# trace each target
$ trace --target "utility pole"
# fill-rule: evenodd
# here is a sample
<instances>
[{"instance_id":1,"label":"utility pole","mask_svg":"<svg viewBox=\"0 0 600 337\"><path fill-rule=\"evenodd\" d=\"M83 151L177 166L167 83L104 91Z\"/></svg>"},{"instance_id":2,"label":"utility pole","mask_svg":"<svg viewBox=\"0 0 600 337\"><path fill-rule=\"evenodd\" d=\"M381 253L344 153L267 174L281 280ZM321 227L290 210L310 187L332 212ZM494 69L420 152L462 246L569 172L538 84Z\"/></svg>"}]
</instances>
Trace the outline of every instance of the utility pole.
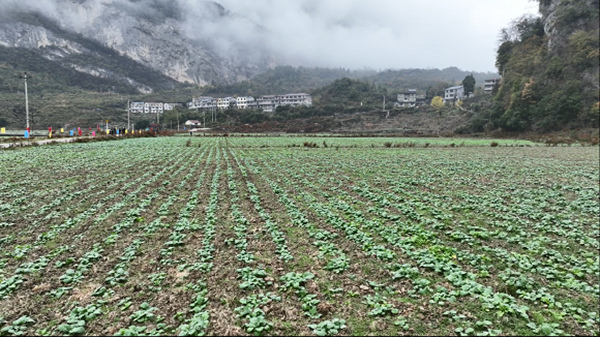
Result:
<instances>
[{"instance_id":1,"label":"utility pole","mask_svg":"<svg viewBox=\"0 0 600 337\"><path fill-rule=\"evenodd\" d=\"M127 106L127 119L128 117L127 129L129 130L131 125L130 122L130 102L128 99Z\"/></svg>"},{"instance_id":2,"label":"utility pole","mask_svg":"<svg viewBox=\"0 0 600 337\"><path fill-rule=\"evenodd\" d=\"M25 71L23 76L20 77L24 79L25 93L25 98L26 118L26 128L29 133L30 131L29 118L28 99L27 80L28 78L32 78L31 77L30 75L29 77Z\"/></svg>"}]
</instances>

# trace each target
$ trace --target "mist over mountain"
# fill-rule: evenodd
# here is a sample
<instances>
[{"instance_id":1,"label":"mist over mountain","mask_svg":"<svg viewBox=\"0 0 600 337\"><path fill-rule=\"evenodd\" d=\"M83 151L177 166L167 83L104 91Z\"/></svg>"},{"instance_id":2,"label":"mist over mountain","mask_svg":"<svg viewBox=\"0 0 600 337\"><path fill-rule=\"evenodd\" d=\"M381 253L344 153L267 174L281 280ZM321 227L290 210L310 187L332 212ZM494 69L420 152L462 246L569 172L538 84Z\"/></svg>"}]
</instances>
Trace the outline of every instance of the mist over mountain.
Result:
<instances>
[{"instance_id":1,"label":"mist over mountain","mask_svg":"<svg viewBox=\"0 0 600 337\"><path fill-rule=\"evenodd\" d=\"M212 1L166 0L53 0L46 1L27 0L9 0L0 2L0 46L11 48L23 48L36 51L40 56L66 67L102 78L119 79L146 93L172 82L185 82L202 84L229 83L244 80L273 66L275 60L262 50L260 44L242 33L251 30L253 37L260 36L261 27L240 15L233 13L217 3ZM122 76L123 70L116 64L112 67L105 64L117 63L109 50L114 51L118 57L130 59L151 71L159 72L167 78L151 83L137 80L134 76ZM106 62L95 62L98 57L103 58ZM224 27L237 27L236 32Z\"/></svg>"}]
</instances>

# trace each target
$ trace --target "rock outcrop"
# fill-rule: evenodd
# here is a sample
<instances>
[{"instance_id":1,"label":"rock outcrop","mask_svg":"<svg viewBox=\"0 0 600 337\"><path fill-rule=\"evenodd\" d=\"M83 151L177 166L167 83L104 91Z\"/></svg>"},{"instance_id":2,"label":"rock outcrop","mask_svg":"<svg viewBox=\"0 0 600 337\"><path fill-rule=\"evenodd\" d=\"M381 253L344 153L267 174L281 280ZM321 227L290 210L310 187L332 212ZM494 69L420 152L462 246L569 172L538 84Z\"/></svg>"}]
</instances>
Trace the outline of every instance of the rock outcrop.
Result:
<instances>
[{"instance_id":1,"label":"rock outcrop","mask_svg":"<svg viewBox=\"0 0 600 337\"><path fill-rule=\"evenodd\" d=\"M229 49L227 53L218 50L220 36L209 35L199 29L203 27L202 20L216 26L223 17L235 16L237 20L244 20L215 3L207 1L194 3L195 13L203 13L198 18L189 17L194 13L187 13L184 1L168 1L156 0L139 4L135 1L125 0L54 0L54 10L44 11L41 5L0 7L4 13L0 14L0 46L12 48L25 48L38 51L44 58L66 65L78 71L105 78L114 77L133 84L142 92L152 91L154 84L140 82L134 78L119 74L115 69L94 61L95 57L104 53L96 47L108 48L119 56L127 58L162 74L175 82L205 85L213 83L231 83L247 79L273 66L273 60L255 51L251 53L243 52L244 45L238 50ZM87 58L88 62L75 62L74 59L83 60ZM189 24L192 19L196 24Z\"/></svg>"}]
</instances>

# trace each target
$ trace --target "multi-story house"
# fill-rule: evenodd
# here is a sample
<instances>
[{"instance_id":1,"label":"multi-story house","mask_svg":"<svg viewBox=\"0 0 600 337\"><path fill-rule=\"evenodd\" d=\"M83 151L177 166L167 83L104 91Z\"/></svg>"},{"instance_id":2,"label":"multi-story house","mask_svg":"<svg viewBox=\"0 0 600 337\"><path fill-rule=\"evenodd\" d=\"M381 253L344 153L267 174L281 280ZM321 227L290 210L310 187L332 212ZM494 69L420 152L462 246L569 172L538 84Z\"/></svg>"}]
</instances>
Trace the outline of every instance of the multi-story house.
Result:
<instances>
[{"instance_id":1,"label":"multi-story house","mask_svg":"<svg viewBox=\"0 0 600 337\"><path fill-rule=\"evenodd\" d=\"M212 97L205 96L202 96L198 97L194 97L192 98L192 102L188 103L188 108L191 109L216 109L217 107L217 100Z\"/></svg>"},{"instance_id":2,"label":"multi-story house","mask_svg":"<svg viewBox=\"0 0 600 337\"><path fill-rule=\"evenodd\" d=\"M263 95L258 98L257 103L257 107L265 112L271 112L275 110L278 105L279 107L280 103L279 96L275 95Z\"/></svg>"},{"instance_id":3,"label":"multi-story house","mask_svg":"<svg viewBox=\"0 0 600 337\"><path fill-rule=\"evenodd\" d=\"M418 94L416 89L408 89L407 91L398 93L397 98L397 102L393 105L396 107L415 107L420 105L425 104L426 97L425 94Z\"/></svg>"},{"instance_id":4,"label":"multi-story house","mask_svg":"<svg viewBox=\"0 0 600 337\"><path fill-rule=\"evenodd\" d=\"M291 93L293 94L275 95L266 95L260 96L257 102L257 107L262 110L266 112L271 112L275 110L278 106L285 106L287 105L296 107L297 106L312 106L312 98L310 95L303 93Z\"/></svg>"},{"instance_id":5,"label":"multi-story house","mask_svg":"<svg viewBox=\"0 0 600 337\"><path fill-rule=\"evenodd\" d=\"M312 97L309 95L305 93L292 93L290 94L280 95L279 97L280 105L285 105L298 106L302 105L304 106L308 106L312 105Z\"/></svg>"},{"instance_id":6,"label":"multi-story house","mask_svg":"<svg viewBox=\"0 0 600 337\"><path fill-rule=\"evenodd\" d=\"M180 103L164 103L163 106L164 111L168 111L172 110L177 106L182 106L182 104Z\"/></svg>"},{"instance_id":7,"label":"multi-story house","mask_svg":"<svg viewBox=\"0 0 600 337\"><path fill-rule=\"evenodd\" d=\"M159 113L163 113L164 110L163 103L155 102L145 102L144 105L144 113L155 113L153 114Z\"/></svg>"},{"instance_id":8,"label":"multi-story house","mask_svg":"<svg viewBox=\"0 0 600 337\"><path fill-rule=\"evenodd\" d=\"M130 112L133 113L144 113L144 102L131 102L130 105Z\"/></svg>"},{"instance_id":9,"label":"multi-story house","mask_svg":"<svg viewBox=\"0 0 600 337\"><path fill-rule=\"evenodd\" d=\"M413 107L416 105L417 99L417 93L416 89L408 89L408 91L398 93L397 98L397 103L395 103L395 106L402 107Z\"/></svg>"},{"instance_id":10,"label":"multi-story house","mask_svg":"<svg viewBox=\"0 0 600 337\"><path fill-rule=\"evenodd\" d=\"M131 102L129 108L131 113L163 113L164 111L173 110L175 106L181 106L181 103L170 103L148 102Z\"/></svg>"},{"instance_id":11,"label":"multi-story house","mask_svg":"<svg viewBox=\"0 0 600 337\"><path fill-rule=\"evenodd\" d=\"M216 98L200 96L202 97L193 97L191 102L187 104L189 109L227 109L231 107L234 107L238 109L260 109L266 112L273 112L279 105L301 106L312 106L312 99L310 95L303 93L292 93L294 94L276 95L264 95L256 99L251 96Z\"/></svg>"},{"instance_id":12,"label":"multi-story house","mask_svg":"<svg viewBox=\"0 0 600 337\"><path fill-rule=\"evenodd\" d=\"M486 79L484 83L484 92L487 94L491 94L495 85L500 83L501 78L495 78L493 79Z\"/></svg>"},{"instance_id":13,"label":"multi-story house","mask_svg":"<svg viewBox=\"0 0 600 337\"><path fill-rule=\"evenodd\" d=\"M227 97L223 98L218 98L217 101L217 109L221 109L222 110L230 108L233 104L234 107L236 103L236 99L232 97Z\"/></svg>"},{"instance_id":14,"label":"multi-story house","mask_svg":"<svg viewBox=\"0 0 600 337\"><path fill-rule=\"evenodd\" d=\"M251 108L256 105L254 104L255 100L252 96L243 96L241 97L237 97L236 104L237 105L235 105L237 109L246 109Z\"/></svg>"},{"instance_id":15,"label":"multi-story house","mask_svg":"<svg viewBox=\"0 0 600 337\"><path fill-rule=\"evenodd\" d=\"M453 102L458 100L462 100L464 97L464 88L461 84L461 86L456 86L450 87L445 89L445 92L443 100L444 103Z\"/></svg>"}]
</instances>

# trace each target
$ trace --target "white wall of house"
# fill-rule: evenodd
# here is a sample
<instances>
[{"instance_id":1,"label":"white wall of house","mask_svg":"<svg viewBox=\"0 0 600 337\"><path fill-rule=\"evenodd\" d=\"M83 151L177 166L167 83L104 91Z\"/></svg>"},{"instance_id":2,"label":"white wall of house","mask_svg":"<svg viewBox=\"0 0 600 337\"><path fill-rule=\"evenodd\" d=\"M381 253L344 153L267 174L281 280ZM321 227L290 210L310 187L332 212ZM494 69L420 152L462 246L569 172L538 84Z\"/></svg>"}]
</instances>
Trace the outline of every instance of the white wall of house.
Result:
<instances>
[{"instance_id":1,"label":"white wall of house","mask_svg":"<svg viewBox=\"0 0 600 337\"><path fill-rule=\"evenodd\" d=\"M497 78L493 79L486 79L484 83L484 92L487 94L491 94L492 91L496 83L500 83L500 78Z\"/></svg>"},{"instance_id":2,"label":"white wall of house","mask_svg":"<svg viewBox=\"0 0 600 337\"><path fill-rule=\"evenodd\" d=\"M144 112L147 113L155 113L153 114L159 113L163 113L164 111L163 103L153 102L145 102L144 105Z\"/></svg>"},{"instance_id":3,"label":"white wall of house","mask_svg":"<svg viewBox=\"0 0 600 337\"><path fill-rule=\"evenodd\" d=\"M144 102L131 102L130 105L130 112L133 113L144 113Z\"/></svg>"},{"instance_id":4,"label":"white wall of house","mask_svg":"<svg viewBox=\"0 0 600 337\"><path fill-rule=\"evenodd\" d=\"M464 97L464 87L462 86L453 86L455 87L450 87L446 89L445 90L445 94L443 100L444 103L452 102L458 100L462 100Z\"/></svg>"},{"instance_id":5,"label":"white wall of house","mask_svg":"<svg viewBox=\"0 0 600 337\"><path fill-rule=\"evenodd\" d=\"M252 96L241 96L236 98L230 97L221 98L205 97L193 97L191 102L187 104L188 109L227 109L232 106L238 109L260 109L266 112L271 112L275 110L277 106L284 105L298 106L302 105L307 106L312 106L312 98L310 95L303 93L292 93L294 94L276 95L264 95L255 100Z\"/></svg>"}]
</instances>

